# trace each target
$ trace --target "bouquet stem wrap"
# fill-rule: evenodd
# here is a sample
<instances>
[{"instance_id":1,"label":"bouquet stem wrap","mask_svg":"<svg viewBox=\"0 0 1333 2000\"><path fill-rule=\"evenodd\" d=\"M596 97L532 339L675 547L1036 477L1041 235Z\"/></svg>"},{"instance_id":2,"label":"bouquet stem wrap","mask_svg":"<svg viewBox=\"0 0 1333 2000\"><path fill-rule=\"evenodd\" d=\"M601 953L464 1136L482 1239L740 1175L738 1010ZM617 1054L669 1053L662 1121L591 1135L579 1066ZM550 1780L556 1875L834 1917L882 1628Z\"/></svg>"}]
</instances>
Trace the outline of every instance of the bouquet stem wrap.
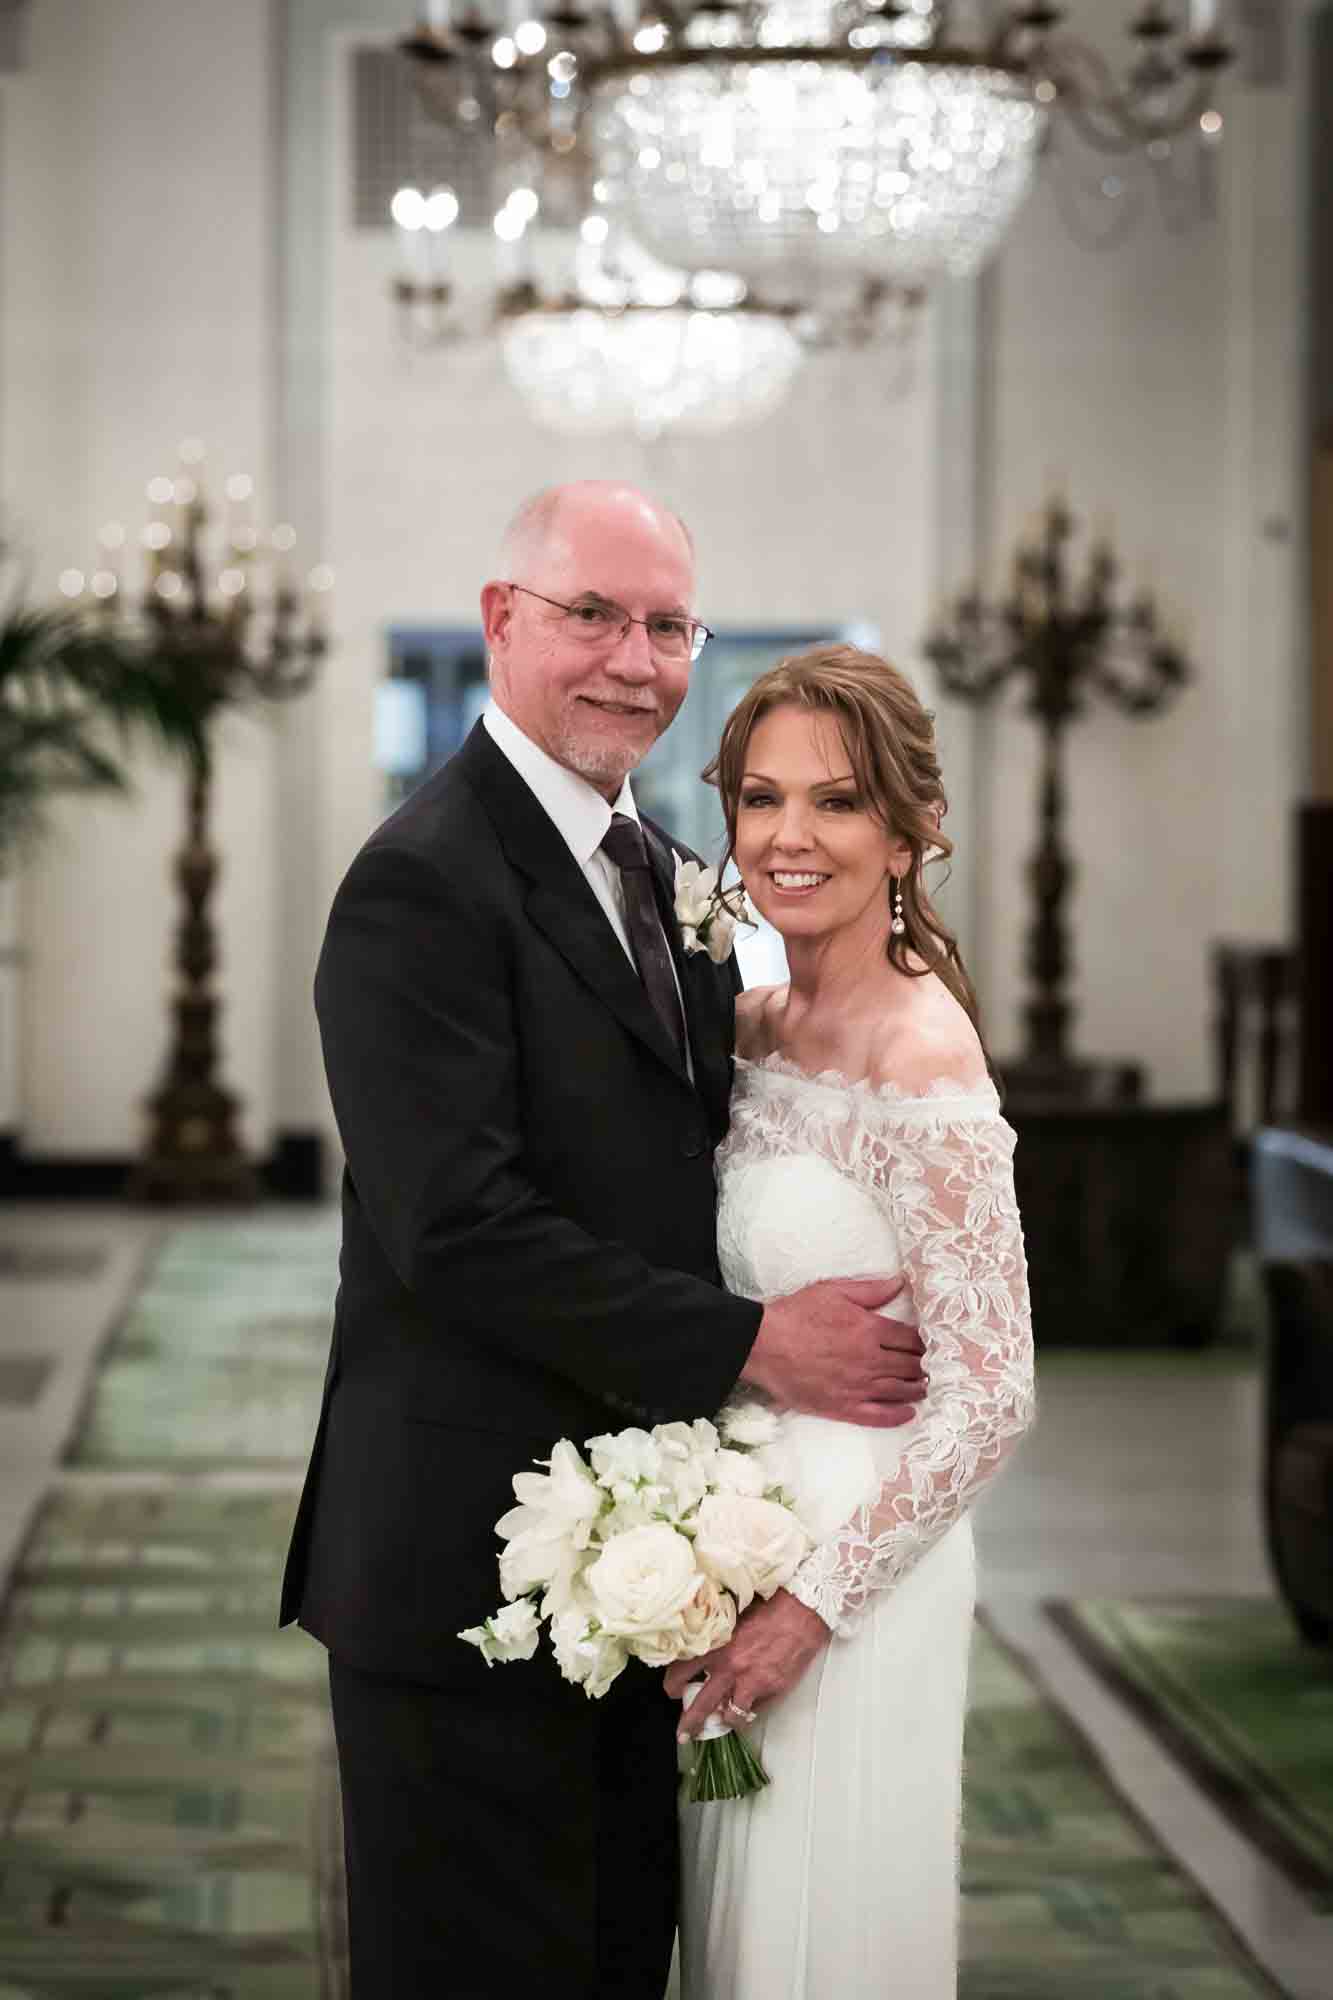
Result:
<instances>
[{"instance_id":1,"label":"bouquet stem wrap","mask_svg":"<svg viewBox=\"0 0 1333 2000\"><path fill-rule=\"evenodd\" d=\"M684 1796L687 1803L694 1804L743 1798L766 1787L771 1781L759 1757L743 1734L735 1731L715 1714L708 1719L695 1742L685 1780ZM686 1688L682 1701L683 1709L688 1710L704 1683L696 1682Z\"/></svg>"}]
</instances>

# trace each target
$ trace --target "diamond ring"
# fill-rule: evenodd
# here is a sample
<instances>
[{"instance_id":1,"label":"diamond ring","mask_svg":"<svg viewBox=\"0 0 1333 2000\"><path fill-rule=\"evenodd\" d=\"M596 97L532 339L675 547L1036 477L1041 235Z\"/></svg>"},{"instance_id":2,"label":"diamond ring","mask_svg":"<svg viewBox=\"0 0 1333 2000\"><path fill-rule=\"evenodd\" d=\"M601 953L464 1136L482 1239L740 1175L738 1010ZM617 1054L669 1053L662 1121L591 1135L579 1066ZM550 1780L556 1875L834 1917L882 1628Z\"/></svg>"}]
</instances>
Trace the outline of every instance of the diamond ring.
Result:
<instances>
[{"instance_id":1,"label":"diamond ring","mask_svg":"<svg viewBox=\"0 0 1333 2000\"><path fill-rule=\"evenodd\" d=\"M747 1724L752 1723L756 1720L756 1712L742 1706L733 1699L729 1698L724 1705L725 1710Z\"/></svg>"}]
</instances>

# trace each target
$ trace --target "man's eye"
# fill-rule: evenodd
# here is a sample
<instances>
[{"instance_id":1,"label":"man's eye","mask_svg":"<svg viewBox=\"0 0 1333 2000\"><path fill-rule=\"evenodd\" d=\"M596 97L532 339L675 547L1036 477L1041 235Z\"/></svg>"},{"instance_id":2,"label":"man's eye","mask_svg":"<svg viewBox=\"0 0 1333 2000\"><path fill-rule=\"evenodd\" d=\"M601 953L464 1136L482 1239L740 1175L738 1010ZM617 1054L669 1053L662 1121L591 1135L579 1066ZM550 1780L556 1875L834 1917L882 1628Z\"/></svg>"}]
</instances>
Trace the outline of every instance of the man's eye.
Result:
<instances>
[{"instance_id":1,"label":"man's eye","mask_svg":"<svg viewBox=\"0 0 1333 2000\"><path fill-rule=\"evenodd\" d=\"M647 622L649 631L652 636L675 640L679 640L686 636L689 629L688 621L668 614L652 615Z\"/></svg>"},{"instance_id":2,"label":"man's eye","mask_svg":"<svg viewBox=\"0 0 1333 2000\"><path fill-rule=\"evenodd\" d=\"M571 607L571 615L579 622L594 626L610 623L613 616L608 607L596 604L579 604Z\"/></svg>"}]
</instances>

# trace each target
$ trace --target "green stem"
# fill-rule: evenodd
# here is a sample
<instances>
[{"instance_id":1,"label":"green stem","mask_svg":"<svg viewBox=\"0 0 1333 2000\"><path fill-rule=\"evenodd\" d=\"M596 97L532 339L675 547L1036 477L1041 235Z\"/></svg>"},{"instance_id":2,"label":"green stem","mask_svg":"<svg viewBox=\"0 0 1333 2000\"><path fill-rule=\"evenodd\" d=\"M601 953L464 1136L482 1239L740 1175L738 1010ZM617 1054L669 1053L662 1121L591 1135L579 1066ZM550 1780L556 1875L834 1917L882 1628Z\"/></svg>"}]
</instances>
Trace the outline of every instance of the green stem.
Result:
<instances>
[{"instance_id":1,"label":"green stem","mask_svg":"<svg viewBox=\"0 0 1333 2000\"><path fill-rule=\"evenodd\" d=\"M685 1796L688 1804L743 1798L767 1786L771 1781L759 1758L744 1736L734 1731L726 1735L696 1743L692 1762L686 1779Z\"/></svg>"}]
</instances>

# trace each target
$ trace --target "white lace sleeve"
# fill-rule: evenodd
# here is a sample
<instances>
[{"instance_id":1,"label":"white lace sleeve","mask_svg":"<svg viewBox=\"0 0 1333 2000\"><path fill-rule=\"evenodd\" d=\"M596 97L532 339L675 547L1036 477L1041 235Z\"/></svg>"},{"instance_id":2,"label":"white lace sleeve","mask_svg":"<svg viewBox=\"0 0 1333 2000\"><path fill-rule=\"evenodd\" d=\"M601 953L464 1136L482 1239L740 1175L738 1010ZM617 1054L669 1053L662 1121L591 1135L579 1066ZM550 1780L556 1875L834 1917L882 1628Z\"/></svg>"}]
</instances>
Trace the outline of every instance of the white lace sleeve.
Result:
<instances>
[{"instance_id":1,"label":"white lace sleeve","mask_svg":"<svg viewBox=\"0 0 1333 2000\"><path fill-rule=\"evenodd\" d=\"M861 1133L857 1177L872 1186L894 1225L926 1351L929 1390L910 1426L898 1471L833 1536L813 1550L788 1588L837 1632L846 1633L873 1592L893 1586L966 1510L1032 1420L1034 1405L1032 1338L1023 1244L1012 1174L1013 1132L996 1110L951 1117L944 1103L914 1112L904 1103L881 1134Z\"/></svg>"}]
</instances>

